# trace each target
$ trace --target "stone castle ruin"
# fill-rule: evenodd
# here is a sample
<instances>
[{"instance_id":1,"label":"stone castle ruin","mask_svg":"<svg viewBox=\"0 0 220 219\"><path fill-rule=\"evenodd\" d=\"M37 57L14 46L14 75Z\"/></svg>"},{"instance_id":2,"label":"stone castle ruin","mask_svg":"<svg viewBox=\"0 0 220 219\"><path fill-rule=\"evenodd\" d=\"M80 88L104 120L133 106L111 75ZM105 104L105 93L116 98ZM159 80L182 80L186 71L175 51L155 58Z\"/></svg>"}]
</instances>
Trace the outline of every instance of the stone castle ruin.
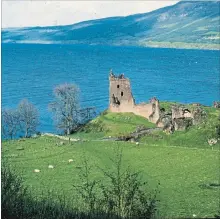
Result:
<instances>
[{"instance_id":1,"label":"stone castle ruin","mask_svg":"<svg viewBox=\"0 0 220 219\"><path fill-rule=\"evenodd\" d=\"M124 77L124 74L118 75L120 76L115 76L112 71L110 71L109 80L109 110L112 112L131 112L137 115L143 116L153 123L156 123L159 119L160 115L160 111L159 102L156 98L152 98L149 103L146 103L136 104L133 96L131 90L130 80L129 79Z\"/></svg>"},{"instance_id":2,"label":"stone castle ruin","mask_svg":"<svg viewBox=\"0 0 220 219\"><path fill-rule=\"evenodd\" d=\"M136 104L133 96L131 90L130 80L122 74L118 76L114 75L112 71L110 71L109 78L109 111L112 112L122 113L127 112L131 112L137 115L142 116L149 120L150 122L154 123L158 126L172 133L175 130L185 130L192 125L196 125L201 122L205 115L205 113L200 106L196 105L191 109L186 108L184 105L173 105L170 112L166 112L160 108L159 100L155 97L151 98L148 103L144 103Z\"/></svg>"}]
</instances>

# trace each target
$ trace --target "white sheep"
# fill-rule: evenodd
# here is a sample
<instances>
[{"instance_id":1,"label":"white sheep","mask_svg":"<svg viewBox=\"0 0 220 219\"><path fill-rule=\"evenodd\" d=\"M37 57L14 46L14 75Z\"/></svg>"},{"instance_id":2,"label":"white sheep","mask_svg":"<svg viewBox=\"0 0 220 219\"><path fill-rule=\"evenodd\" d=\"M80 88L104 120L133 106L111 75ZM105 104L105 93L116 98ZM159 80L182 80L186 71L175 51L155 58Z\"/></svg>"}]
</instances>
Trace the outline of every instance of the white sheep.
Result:
<instances>
[{"instance_id":1,"label":"white sheep","mask_svg":"<svg viewBox=\"0 0 220 219\"><path fill-rule=\"evenodd\" d=\"M211 146L216 144L217 143L217 139L211 138L213 139L208 139L208 144Z\"/></svg>"},{"instance_id":2,"label":"white sheep","mask_svg":"<svg viewBox=\"0 0 220 219\"><path fill-rule=\"evenodd\" d=\"M139 145L139 142L136 142L136 145Z\"/></svg>"},{"instance_id":3,"label":"white sheep","mask_svg":"<svg viewBox=\"0 0 220 219\"><path fill-rule=\"evenodd\" d=\"M41 171L38 169L34 169L34 173L35 172L37 173Z\"/></svg>"},{"instance_id":4,"label":"white sheep","mask_svg":"<svg viewBox=\"0 0 220 219\"><path fill-rule=\"evenodd\" d=\"M48 168L53 169L55 167L53 165L49 165Z\"/></svg>"},{"instance_id":5,"label":"white sheep","mask_svg":"<svg viewBox=\"0 0 220 219\"><path fill-rule=\"evenodd\" d=\"M74 161L72 160L74 159L69 159L68 161L69 163Z\"/></svg>"}]
</instances>

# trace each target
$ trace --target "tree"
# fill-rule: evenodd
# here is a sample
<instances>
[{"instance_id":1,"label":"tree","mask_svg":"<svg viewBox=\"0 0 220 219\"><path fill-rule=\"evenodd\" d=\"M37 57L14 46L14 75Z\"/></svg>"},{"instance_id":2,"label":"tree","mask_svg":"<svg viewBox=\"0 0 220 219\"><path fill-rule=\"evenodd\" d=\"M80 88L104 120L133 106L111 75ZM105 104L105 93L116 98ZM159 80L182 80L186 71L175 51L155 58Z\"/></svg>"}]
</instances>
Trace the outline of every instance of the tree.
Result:
<instances>
[{"instance_id":1,"label":"tree","mask_svg":"<svg viewBox=\"0 0 220 219\"><path fill-rule=\"evenodd\" d=\"M7 139L8 138L13 139L17 134L19 130L19 115L17 110L11 109L3 109L2 112L2 132L3 136Z\"/></svg>"},{"instance_id":2,"label":"tree","mask_svg":"<svg viewBox=\"0 0 220 219\"><path fill-rule=\"evenodd\" d=\"M55 101L49 105L50 108L55 115L55 118L57 125L58 128L64 130L65 134L70 134L80 123L80 106L79 95L80 91L78 87L74 84L63 84L55 87L54 91Z\"/></svg>"},{"instance_id":3,"label":"tree","mask_svg":"<svg viewBox=\"0 0 220 219\"><path fill-rule=\"evenodd\" d=\"M36 132L36 128L39 123L39 113L36 107L26 99L24 99L19 103L18 108L18 112L20 127L22 132L24 132L24 137L26 138L28 137L35 132Z\"/></svg>"},{"instance_id":4,"label":"tree","mask_svg":"<svg viewBox=\"0 0 220 219\"><path fill-rule=\"evenodd\" d=\"M97 114L96 109L95 107L84 107L86 108L81 108L78 113L79 120L79 124L78 128L81 129L83 125L87 124L91 119L95 118ZM76 130L77 132L77 129Z\"/></svg>"}]
</instances>

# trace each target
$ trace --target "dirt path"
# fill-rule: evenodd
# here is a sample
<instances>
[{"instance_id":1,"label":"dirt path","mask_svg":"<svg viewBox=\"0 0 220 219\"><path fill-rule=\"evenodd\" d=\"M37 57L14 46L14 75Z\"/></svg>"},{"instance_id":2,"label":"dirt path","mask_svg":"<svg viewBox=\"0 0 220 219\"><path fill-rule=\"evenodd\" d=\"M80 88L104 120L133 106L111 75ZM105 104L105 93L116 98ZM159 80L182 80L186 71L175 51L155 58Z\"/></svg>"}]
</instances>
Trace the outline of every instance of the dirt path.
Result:
<instances>
[{"instance_id":1,"label":"dirt path","mask_svg":"<svg viewBox=\"0 0 220 219\"><path fill-rule=\"evenodd\" d=\"M81 141L80 139L72 138L65 136L56 135L51 133L44 133L40 135L43 136L56 137L62 140L74 142Z\"/></svg>"},{"instance_id":2,"label":"dirt path","mask_svg":"<svg viewBox=\"0 0 220 219\"><path fill-rule=\"evenodd\" d=\"M50 133L44 133L40 136L43 136L56 137L62 140L73 142L86 141L98 142L111 141L120 141L116 139L118 138L114 138L96 139L89 140L87 139L82 139L72 138L64 136L57 135ZM134 142L126 141L129 143L139 145L146 145L149 147L159 147L174 148L178 148L194 150L210 150L218 152L220 152L220 150L218 149L213 149L212 147L208 148L204 148L186 147L173 145L167 146L163 146L155 144L148 145L149 144L138 142Z\"/></svg>"}]
</instances>

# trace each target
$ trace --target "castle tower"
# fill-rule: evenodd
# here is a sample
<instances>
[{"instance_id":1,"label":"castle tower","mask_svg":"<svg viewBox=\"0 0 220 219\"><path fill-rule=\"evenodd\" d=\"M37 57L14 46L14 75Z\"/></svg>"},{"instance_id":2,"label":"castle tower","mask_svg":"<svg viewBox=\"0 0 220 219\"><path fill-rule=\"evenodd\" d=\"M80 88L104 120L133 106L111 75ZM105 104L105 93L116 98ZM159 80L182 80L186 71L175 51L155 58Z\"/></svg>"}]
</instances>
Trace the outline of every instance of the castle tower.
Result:
<instances>
[{"instance_id":1,"label":"castle tower","mask_svg":"<svg viewBox=\"0 0 220 219\"><path fill-rule=\"evenodd\" d=\"M109 78L109 111L112 112L119 112L123 113L126 112L130 112L140 116L144 117L154 123L155 123L159 120L160 114L159 99L158 101L155 97L150 100L150 103L146 103L136 104L131 91L130 81L129 79L124 77L124 74L118 75L120 76L115 76L112 71L110 71Z\"/></svg>"},{"instance_id":2,"label":"castle tower","mask_svg":"<svg viewBox=\"0 0 220 219\"><path fill-rule=\"evenodd\" d=\"M120 76L115 76L112 71L110 71L109 78L109 110L112 112L129 112L133 111L134 105L135 107L135 103L131 90L131 88L129 79L124 77L124 74L118 75Z\"/></svg>"}]
</instances>

